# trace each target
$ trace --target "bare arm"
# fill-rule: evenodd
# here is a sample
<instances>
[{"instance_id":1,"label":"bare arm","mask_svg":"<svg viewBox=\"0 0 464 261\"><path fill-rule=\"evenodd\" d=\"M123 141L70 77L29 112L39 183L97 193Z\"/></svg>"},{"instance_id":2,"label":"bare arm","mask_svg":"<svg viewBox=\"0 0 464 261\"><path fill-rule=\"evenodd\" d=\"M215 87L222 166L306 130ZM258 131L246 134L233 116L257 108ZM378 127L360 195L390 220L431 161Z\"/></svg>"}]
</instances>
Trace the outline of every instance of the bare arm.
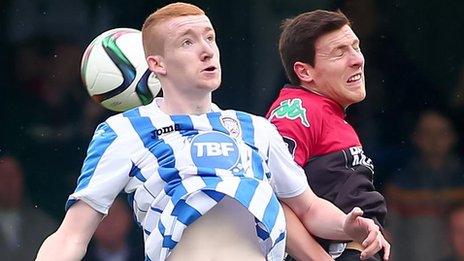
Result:
<instances>
[{"instance_id":1,"label":"bare arm","mask_svg":"<svg viewBox=\"0 0 464 261\"><path fill-rule=\"evenodd\" d=\"M282 204L285 215L287 226L287 251L291 256L297 260L302 261L328 261L333 259L319 244L311 235L304 226L295 214L286 204Z\"/></svg>"},{"instance_id":2,"label":"bare arm","mask_svg":"<svg viewBox=\"0 0 464 261\"><path fill-rule=\"evenodd\" d=\"M103 215L92 208L89 205L82 201L78 201L68 210L62 223L58 230L46 239L39 250L36 260L38 261L45 260L64 260L68 261L81 260L84 256L86 252L88 243L103 217Z\"/></svg>"},{"instance_id":3,"label":"bare arm","mask_svg":"<svg viewBox=\"0 0 464 261\"><path fill-rule=\"evenodd\" d=\"M316 196L311 189L306 189L303 193L298 196L290 198L281 198L282 201L288 205L311 233L317 236L328 239L337 240L352 240L343 230L343 225L346 215L332 204L329 202Z\"/></svg>"},{"instance_id":4,"label":"bare arm","mask_svg":"<svg viewBox=\"0 0 464 261\"><path fill-rule=\"evenodd\" d=\"M347 215L345 214L330 202L318 197L308 188L301 195L291 198L281 198L281 200L289 206L302 222L307 229L313 234L326 239L343 240L353 240L362 244L365 248L360 257L364 258L372 256L383 248L385 251L384 259L387 260L389 255L390 247L389 243L384 239L378 227L372 220L361 217L363 213L359 208L355 208Z\"/></svg>"}]
</instances>

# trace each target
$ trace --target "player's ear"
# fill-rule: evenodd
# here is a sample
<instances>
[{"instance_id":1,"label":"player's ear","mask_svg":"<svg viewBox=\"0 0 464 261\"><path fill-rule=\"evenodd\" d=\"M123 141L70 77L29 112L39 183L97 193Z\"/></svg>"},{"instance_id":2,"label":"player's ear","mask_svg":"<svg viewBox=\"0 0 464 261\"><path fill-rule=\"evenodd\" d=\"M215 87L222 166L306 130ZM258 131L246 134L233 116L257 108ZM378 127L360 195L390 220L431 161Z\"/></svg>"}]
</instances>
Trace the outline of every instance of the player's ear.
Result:
<instances>
[{"instance_id":1,"label":"player's ear","mask_svg":"<svg viewBox=\"0 0 464 261\"><path fill-rule=\"evenodd\" d=\"M159 55L150 55L146 58L148 65L149 69L157 75L166 75L166 69L163 58Z\"/></svg>"},{"instance_id":2,"label":"player's ear","mask_svg":"<svg viewBox=\"0 0 464 261\"><path fill-rule=\"evenodd\" d=\"M293 68L294 71L296 75L297 75L301 82L308 83L313 81L314 80L313 75L314 77L314 71L313 67L306 63L300 62L295 62Z\"/></svg>"}]
</instances>

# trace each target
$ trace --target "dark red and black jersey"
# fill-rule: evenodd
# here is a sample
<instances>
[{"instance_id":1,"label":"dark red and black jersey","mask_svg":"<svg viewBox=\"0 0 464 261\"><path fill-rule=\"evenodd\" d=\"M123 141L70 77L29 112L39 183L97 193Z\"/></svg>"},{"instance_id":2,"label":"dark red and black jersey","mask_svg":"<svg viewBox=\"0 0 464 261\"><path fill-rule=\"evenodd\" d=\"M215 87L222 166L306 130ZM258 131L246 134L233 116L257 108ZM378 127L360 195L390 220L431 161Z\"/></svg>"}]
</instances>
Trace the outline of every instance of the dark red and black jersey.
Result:
<instances>
[{"instance_id":1,"label":"dark red and black jersey","mask_svg":"<svg viewBox=\"0 0 464 261\"><path fill-rule=\"evenodd\" d=\"M300 87L286 85L281 91L278 98L273 103L267 115L271 122L275 125L286 142L296 162L305 169L309 184L317 195L330 201L346 213L350 212L354 206L360 206L364 212L364 216L374 219L379 225L383 225L386 212L386 206L384 197L376 191L372 182L374 169L371 159L364 155L360 141L353 127L346 122L344 109L335 101Z\"/></svg>"}]
</instances>

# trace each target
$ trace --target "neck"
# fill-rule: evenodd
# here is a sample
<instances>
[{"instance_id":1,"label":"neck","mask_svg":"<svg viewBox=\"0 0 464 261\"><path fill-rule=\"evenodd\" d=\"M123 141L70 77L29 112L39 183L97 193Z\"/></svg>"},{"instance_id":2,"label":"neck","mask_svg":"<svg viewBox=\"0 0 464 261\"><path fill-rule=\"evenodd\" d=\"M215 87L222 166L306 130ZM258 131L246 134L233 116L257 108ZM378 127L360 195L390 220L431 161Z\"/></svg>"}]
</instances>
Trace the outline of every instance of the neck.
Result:
<instances>
[{"instance_id":1,"label":"neck","mask_svg":"<svg viewBox=\"0 0 464 261\"><path fill-rule=\"evenodd\" d=\"M185 114L198 115L206 113L211 111L211 104L212 106L211 97L211 91L204 95L194 95L176 94L172 94L164 92L163 95L163 100L161 104L159 104L160 109L165 113L170 115L177 114Z\"/></svg>"},{"instance_id":2,"label":"neck","mask_svg":"<svg viewBox=\"0 0 464 261\"><path fill-rule=\"evenodd\" d=\"M348 105L344 105L327 95L319 91L318 90L315 86L307 84L300 84L299 86L312 92L319 95L329 99L333 101L339 105L345 112L347 108L348 108L349 104Z\"/></svg>"}]
</instances>

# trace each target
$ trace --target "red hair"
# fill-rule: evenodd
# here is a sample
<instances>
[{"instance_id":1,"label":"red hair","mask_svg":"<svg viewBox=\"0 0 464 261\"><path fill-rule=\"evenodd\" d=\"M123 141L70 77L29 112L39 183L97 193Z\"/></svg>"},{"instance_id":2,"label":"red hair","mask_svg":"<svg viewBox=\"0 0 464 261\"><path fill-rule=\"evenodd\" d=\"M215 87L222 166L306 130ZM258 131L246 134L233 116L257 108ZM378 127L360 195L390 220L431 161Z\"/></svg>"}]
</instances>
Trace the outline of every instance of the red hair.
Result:
<instances>
[{"instance_id":1,"label":"red hair","mask_svg":"<svg viewBox=\"0 0 464 261\"><path fill-rule=\"evenodd\" d=\"M143 25L142 29L142 33L143 45L146 55L150 55L156 53L160 53L162 49L161 48L163 44L161 35L157 34L156 27L161 23L167 20L174 18L183 16L196 15L205 15L205 12L197 6L187 3L177 2L165 6L157 10L147 17Z\"/></svg>"}]
</instances>

